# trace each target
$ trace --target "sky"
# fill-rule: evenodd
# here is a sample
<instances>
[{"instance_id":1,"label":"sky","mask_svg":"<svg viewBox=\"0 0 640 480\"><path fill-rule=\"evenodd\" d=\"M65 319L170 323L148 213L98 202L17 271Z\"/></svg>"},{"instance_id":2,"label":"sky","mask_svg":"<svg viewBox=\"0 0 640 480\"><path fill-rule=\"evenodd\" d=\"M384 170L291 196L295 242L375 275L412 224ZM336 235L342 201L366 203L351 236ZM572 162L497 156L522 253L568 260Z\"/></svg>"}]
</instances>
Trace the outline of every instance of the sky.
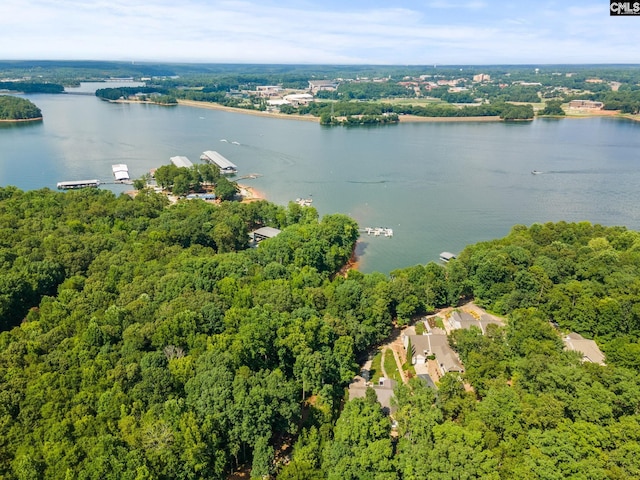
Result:
<instances>
[{"instance_id":1,"label":"sky","mask_svg":"<svg viewBox=\"0 0 640 480\"><path fill-rule=\"evenodd\" d=\"M0 0L0 60L96 60L234 63L430 65L640 63L640 16L611 17L607 0L572 0L562 1L529 0L511 1L483 0L325 0L319 1L221 0Z\"/></svg>"}]
</instances>

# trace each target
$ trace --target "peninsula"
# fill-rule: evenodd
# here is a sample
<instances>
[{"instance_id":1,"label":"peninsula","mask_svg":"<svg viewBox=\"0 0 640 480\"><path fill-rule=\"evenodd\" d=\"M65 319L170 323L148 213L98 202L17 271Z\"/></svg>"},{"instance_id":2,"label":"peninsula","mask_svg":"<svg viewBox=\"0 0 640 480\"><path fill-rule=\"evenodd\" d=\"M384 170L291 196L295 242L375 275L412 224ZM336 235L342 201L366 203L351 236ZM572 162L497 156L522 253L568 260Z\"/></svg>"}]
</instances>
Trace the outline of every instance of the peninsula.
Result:
<instances>
[{"instance_id":1,"label":"peninsula","mask_svg":"<svg viewBox=\"0 0 640 480\"><path fill-rule=\"evenodd\" d=\"M7 95L0 95L0 121L5 122L28 121L33 121L42 120L42 114L40 109L30 101L24 98Z\"/></svg>"}]
</instances>

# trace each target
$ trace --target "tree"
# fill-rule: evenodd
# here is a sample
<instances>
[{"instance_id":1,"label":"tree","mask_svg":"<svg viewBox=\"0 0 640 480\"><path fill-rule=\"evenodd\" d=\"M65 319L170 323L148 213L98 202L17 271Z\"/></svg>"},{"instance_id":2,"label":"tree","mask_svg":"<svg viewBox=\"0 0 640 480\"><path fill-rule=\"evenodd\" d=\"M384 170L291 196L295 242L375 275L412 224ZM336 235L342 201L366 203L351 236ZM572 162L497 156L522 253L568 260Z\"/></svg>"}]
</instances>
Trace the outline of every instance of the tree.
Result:
<instances>
[{"instance_id":1,"label":"tree","mask_svg":"<svg viewBox=\"0 0 640 480\"><path fill-rule=\"evenodd\" d=\"M565 113L562 107L562 102L559 100L551 100L546 102L545 103L545 107L537 113L539 115L560 116L564 116Z\"/></svg>"},{"instance_id":2,"label":"tree","mask_svg":"<svg viewBox=\"0 0 640 480\"><path fill-rule=\"evenodd\" d=\"M221 200L233 200L238 192L238 188L236 183L230 181L224 177L220 177L217 181L215 189L216 196Z\"/></svg>"}]
</instances>

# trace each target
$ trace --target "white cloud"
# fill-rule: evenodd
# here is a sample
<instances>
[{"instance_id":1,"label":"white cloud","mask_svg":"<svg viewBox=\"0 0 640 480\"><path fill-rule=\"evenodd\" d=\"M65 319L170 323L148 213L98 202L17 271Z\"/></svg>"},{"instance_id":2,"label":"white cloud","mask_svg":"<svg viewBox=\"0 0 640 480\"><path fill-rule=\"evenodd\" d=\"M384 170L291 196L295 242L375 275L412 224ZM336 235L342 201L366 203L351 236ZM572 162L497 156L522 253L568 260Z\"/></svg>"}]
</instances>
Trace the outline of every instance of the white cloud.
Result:
<instances>
[{"instance_id":1,"label":"white cloud","mask_svg":"<svg viewBox=\"0 0 640 480\"><path fill-rule=\"evenodd\" d=\"M640 62L640 52L628 49L612 52L612 46L618 47L637 37L635 24L610 18L604 6L575 3L568 6L549 3L542 6L528 5L516 10L487 1L430 1L423 8L413 5L409 8L379 6L375 1L370 8L357 10L347 5L336 10L335 4L293 2L293 4L242 0L213 1L187 0L180 2L165 0L94 0L4 0L0 12L0 58L106 59L278 63L477 63ZM452 8L475 12L469 20L450 14Z\"/></svg>"}]
</instances>

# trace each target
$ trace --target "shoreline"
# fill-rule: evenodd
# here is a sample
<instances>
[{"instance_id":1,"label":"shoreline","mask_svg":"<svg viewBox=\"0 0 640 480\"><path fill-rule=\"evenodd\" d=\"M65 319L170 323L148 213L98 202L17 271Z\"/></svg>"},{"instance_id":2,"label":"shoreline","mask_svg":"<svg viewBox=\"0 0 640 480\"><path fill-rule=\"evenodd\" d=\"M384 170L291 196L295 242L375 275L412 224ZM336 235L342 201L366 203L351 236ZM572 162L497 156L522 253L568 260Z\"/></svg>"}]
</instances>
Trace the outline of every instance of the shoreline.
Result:
<instances>
[{"instance_id":1,"label":"shoreline","mask_svg":"<svg viewBox=\"0 0 640 480\"><path fill-rule=\"evenodd\" d=\"M0 123L20 123L29 122L42 121L44 117L40 117L24 119L0 119Z\"/></svg>"},{"instance_id":2,"label":"shoreline","mask_svg":"<svg viewBox=\"0 0 640 480\"><path fill-rule=\"evenodd\" d=\"M188 100L178 100L178 105L236 113L273 118L305 121L319 123L320 119L309 115L286 114L224 106L216 103ZM480 116L458 117L426 117L408 114L410 115L399 115L399 119L398 124L403 123L448 123L471 122L505 122L498 116ZM583 111L567 113L563 116L559 116L556 118L570 118L577 119L598 117L621 118L636 121L640 121L640 115L626 114L622 114L618 111L600 111L594 112L587 112ZM534 117L532 120L545 117Z\"/></svg>"},{"instance_id":3,"label":"shoreline","mask_svg":"<svg viewBox=\"0 0 640 480\"><path fill-rule=\"evenodd\" d=\"M505 121L498 116L479 116L457 117L426 117L414 115L399 115L399 123L409 123L432 122L452 123L461 122L498 122Z\"/></svg>"},{"instance_id":4,"label":"shoreline","mask_svg":"<svg viewBox=\"0 0 640 480\"><path fill-rule=\"evenodd\" d=\"M232 113L241 113L250 115L274 118L306 121L319 123L320 118L306 115L286 114L278 113L225 106L211 102L205 102L189 100L178 100L178 105L181 105L199 108L224 111Z\"/></svg>"},{"instance_id":5,"label":"shoreline","mask_svg":"<svg viewBox=\"0 0 640 480\"><path fill-rule=\"evenodd\" d=\"M266 195L262 192L258 190L254 187L242 184L238 184L239 194L242 198L241 203L249 203L259 201L266 200Z\"/></svg>"}]
</instances>

